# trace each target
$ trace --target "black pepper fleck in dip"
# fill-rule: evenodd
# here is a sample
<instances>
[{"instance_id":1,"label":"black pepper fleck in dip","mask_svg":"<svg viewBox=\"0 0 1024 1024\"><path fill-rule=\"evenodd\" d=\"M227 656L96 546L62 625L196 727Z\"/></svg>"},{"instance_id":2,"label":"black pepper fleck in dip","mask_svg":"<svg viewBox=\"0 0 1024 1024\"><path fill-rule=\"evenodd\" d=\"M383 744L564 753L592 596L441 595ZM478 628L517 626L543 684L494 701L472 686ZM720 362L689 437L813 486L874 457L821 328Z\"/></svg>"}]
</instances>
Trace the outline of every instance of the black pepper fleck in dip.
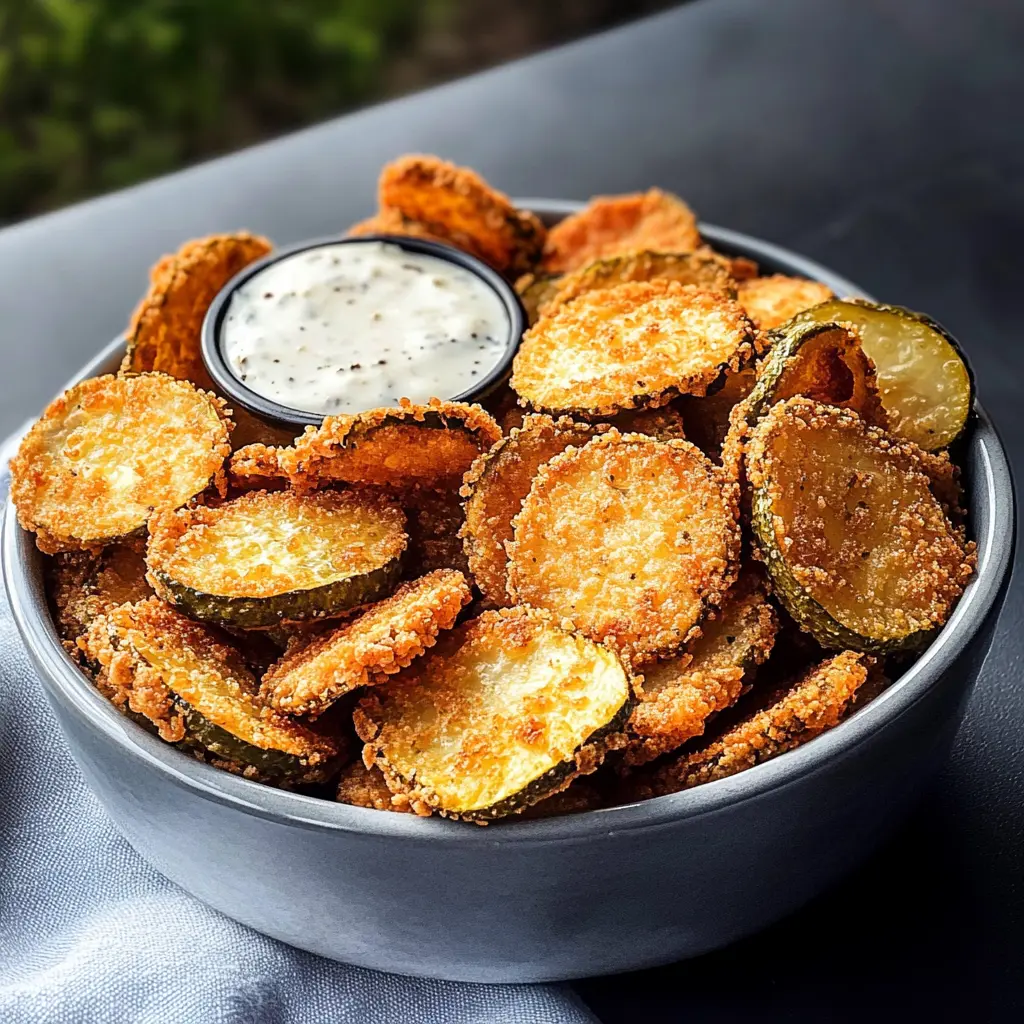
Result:
<instances>
[{"instance_id":1,"label":"black pepper fleck in dip","mask_svg":"<svg viewBox=\"0 0 1024 1024\"><path fill-rule=\"evenodd\" d=\"M410 252L390 243L371 242L328 245L294 254L265 267L234 292L221 327L223 351L228 364L251 391L280 404L312 413L332 414L363 411L393 400L394 372L401 373L401 395L419 403L433 397L451 398L469 389L503 358L510 325L502 300L487 283L466 269L430 255Z\"/></svg>"}]
</instances>

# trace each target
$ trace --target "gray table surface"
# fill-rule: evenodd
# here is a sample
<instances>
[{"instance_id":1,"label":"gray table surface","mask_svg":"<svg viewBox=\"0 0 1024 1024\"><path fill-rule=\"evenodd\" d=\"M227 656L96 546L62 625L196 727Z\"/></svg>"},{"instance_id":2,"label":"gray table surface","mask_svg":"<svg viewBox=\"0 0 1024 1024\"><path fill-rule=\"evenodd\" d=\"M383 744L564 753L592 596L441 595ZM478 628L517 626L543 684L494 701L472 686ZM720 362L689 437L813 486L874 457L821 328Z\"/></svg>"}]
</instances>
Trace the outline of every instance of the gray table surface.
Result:
<instances>
[{"instance_id":1,"label":"gray table surface","mask_svg":"<svg viewBox=\"0 0 1024 1024\"><path fill-rule=\"evenodd\" d=\"M1024 9L1014 2L938 0L777 0L703 0L646 22L354 115L224 159L0 232L0 432L35 413L72 372L124 325L154 259L187 237L244 226L284 243L341 228L371 211L378 166L401 151L426 150L472 165L511 194L581 197L660 184L687 197L704 218L788 245L832 266L880 297L928 310L958 335L974 364L981 397L1007 440L1018 475L1024 466L1020 281L1024 279ZM1021 681L1023 590L1018 577L950 765L912 821L882 853L841 887L766 934L688 964L579 985L580 991L604 1021L852 1020L861 1019L1002 1020L1024 1006L1024 687Z\"/></svg>"}]
</instances>

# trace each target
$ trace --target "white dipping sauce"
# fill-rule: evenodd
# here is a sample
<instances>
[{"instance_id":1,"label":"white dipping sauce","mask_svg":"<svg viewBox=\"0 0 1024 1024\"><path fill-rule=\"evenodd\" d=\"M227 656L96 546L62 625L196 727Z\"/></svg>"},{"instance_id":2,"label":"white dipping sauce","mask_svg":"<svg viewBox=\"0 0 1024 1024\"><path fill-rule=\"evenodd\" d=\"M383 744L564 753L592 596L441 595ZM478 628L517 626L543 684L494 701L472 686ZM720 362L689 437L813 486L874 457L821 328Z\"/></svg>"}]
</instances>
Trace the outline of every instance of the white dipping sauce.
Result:
<instances>
[{"instance_id":1,"label":"white dipping sauce","mask_svg":"<svg viewBox=\"0 0 1024 1024\"><path fill-rule=\"evenodd\" d=\"M369 241L321 246L283 258L251 277L233 294L220 327L225 358L240 380L255 393L291 408L327 415L395 404L402 396L421 403L432 397L451 398L478 384L505 355L511 322L497 292L472 272L449 262L386 243Z\"/></svg>"}]
</instances>

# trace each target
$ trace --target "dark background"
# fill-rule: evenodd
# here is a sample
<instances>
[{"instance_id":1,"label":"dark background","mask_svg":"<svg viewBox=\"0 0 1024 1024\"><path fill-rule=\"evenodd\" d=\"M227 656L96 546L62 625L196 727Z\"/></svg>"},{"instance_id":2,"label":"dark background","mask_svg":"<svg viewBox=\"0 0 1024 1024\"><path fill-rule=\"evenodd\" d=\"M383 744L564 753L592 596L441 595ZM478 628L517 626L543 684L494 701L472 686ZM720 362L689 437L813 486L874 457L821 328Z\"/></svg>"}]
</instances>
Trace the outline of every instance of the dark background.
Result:
<instances>
[{"instance_id":1,"label":"dark background","mask_svg":"<svg viewBox=\"0 0 1024 1024\"><path fill-rule=\"evenodd\" d=\"M510 194L577 198L657 184L681 193L707 219L781 243L830 265L880 298L927 310L953 330L976 368L979 395L1005 438L1018 479L1024 470L1024 365L1020 305L1024 266L1024 5L996 0L701 0L634 26L367 111L210 164L0 232L0 342L5 370L0 431L37 412L70 374L123 326L153 260L188 237L245 225L284 243L345 226L371 211L378 166L402 151L424 149L473 166ZM894 841L843 885L769 932L690 963L631 976L585 982L578 988L607 1024L615 1022L1018 1020L1024 1007L1024 682L1022 676L1024 594L1018 572L952 758L921 807Z\"/></svg>"}]
</instances>

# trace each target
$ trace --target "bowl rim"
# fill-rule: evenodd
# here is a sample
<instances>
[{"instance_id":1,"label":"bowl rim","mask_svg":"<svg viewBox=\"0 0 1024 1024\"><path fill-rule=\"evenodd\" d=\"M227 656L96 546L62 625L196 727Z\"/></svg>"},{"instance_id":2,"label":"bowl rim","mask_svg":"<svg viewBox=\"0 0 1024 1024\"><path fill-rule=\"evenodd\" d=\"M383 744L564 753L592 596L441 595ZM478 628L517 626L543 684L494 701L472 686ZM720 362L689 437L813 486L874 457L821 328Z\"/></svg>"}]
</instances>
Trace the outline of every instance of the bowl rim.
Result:
<instances>
[{"instance_id":1,"label":"bowl rim","mask_svg":"<svg viewBox=\"0 0 1024 1024\"><path fill-rule=\"evenodd\" d=\"M479 402L510 375L512 363L527 323L526 313L514 288L495 270L473 255L443 243L417 237L375 233L356 236L337 235L323 236L275 248L234 275L217 293L205 315L200 331L201 354L204 365L212 380L228 399L253 415L277 427L293 428L300 431L307 426L319 426L326 415L286 405L252 390L235 373L224 351L222 325L234 294L240 287L269 267L298 254L327 246L383 243L397 247L406 252L429 256L464 269L486 284L500 301L508 320L507 336L500 359L477 384L446 400L456 402Z\"/></svg>"},{"instance_id":2,"label":"bowl rim","mask_svg":"<svg viewBox=\"0 0 1024 1024\"><path fill-rule=\"evenodd\" d=\"M2 539L2 571L15 622L49 695L135 759L165 774L176 784L206 799L289 826L408 841L471 844L573 843L612 833L659 828L717 813L795 783L840 759L850 758L881 727L909 711L954 664L995 607L1011 569L1016 536L1016 503L1008 458L990 418L976 400L971 450L976 469L973 495L983 494L988 511L983 535L977 535L978 570L944 628L917 660L878 697L834 728L792 751L731 777L685 791L620 806L543 819L504 821L484 830L440 818L376 811L261 785L200 762L164 742L124 716L97 691L64 650L50 616L33 538L20 528L9 499L5 506ZM826 283L838 294L865 296L862 289L812 260L743 233L701 223L701 234L715 245ZM544 199L523 199L517 203L551 221L581 208L582 203ZM71 382L109 370L124 344L123 337L110 342Z\"/></svg>"}]
</instances>

